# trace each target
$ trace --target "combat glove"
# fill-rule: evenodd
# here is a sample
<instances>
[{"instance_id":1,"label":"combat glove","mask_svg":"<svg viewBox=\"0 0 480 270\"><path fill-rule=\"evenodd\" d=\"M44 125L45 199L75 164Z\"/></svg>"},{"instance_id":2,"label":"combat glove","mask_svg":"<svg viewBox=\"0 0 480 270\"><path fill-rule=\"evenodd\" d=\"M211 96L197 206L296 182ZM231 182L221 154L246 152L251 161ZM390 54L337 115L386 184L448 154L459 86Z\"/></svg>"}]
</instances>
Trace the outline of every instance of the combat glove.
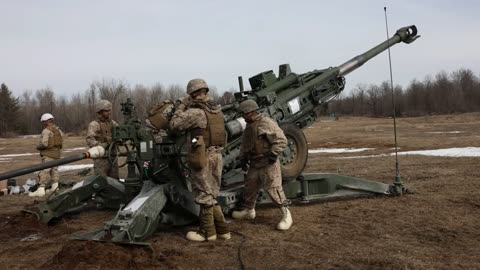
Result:
<instances>
[{"instance_id":1,"label":"combat glove","mask_svg":"<svg viewBox=\"0 0 480 270\"><path fill-rule=\"evenodd\" d=\"M190 96L185 96L185 97L176 101L175 103L177 110L184 111L188 106L191 102L192 100Z\"/></svg>"}]
</instances>

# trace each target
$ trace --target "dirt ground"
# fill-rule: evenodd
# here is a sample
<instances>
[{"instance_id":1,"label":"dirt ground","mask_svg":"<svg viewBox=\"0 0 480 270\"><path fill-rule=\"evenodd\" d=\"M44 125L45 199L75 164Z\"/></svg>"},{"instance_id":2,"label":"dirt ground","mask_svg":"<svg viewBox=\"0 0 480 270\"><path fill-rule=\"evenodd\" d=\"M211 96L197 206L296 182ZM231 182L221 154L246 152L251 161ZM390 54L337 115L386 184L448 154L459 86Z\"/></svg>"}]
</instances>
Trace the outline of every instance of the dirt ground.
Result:
<instances>
[{"instance_id":1,"label":"dirt ground","mask_svg":"<svg viewBox=\"0 0 480 270\"><path fill-rule=\"evenodd\" d=\"M19 213L24 206L33 203L33 199L23 195L0 196L0 264L2 269L298 269L480 269L480 157L441 157L410 155L399 157L401 176L408 188L415 190L416 194L397 197L380 197L322 203L296 204L291 207L295 225L288 231L282 232L273 229L280 216L278 209L267 207L260 208L254 221L231 221L231 230L235 232L231 240L200 243L191 243L184 238L185 232L196 227L162 228L149 241L151 248L143 248L103 243L69 240L72 233L92 231L114 216L114 212L102 211L91 211L67 218L52 226L38 224L32 217ZM391 183L395 175L395 157L337 159L341 157L391 153L393 145L393 119L341 117L338 121L323 118L305 132L311 148L376 148L367 152L332 154L310 154L306 172L338 172L342 174ZM437 149L456 147L480 147L480 113L470 114L397 119L399 151ZM0 140L0 155L34 152L35 138ZM0 172L39 162L38 156L16 157L12 163L0 162ZM82 138L70 137L66 139L66 149L83 146ZM65 172L63 178L75 178L72 172Z\"/></svg>"}]
</instances>

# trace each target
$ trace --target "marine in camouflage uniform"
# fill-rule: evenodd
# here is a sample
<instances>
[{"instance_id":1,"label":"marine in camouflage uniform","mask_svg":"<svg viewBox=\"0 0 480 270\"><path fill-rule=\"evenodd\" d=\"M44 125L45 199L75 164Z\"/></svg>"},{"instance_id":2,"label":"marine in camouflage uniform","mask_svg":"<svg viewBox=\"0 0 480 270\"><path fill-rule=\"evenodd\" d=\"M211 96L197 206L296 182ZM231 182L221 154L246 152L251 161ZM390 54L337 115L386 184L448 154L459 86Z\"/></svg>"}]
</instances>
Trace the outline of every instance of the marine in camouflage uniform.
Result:
<instances>
[{"instance_id":1,"label":"marine in camouflage uniform","mask_svg":"<svg viewBox=\"0 0 480 270\"><path fill-rule=\"evenodd\" d=\"M207 94L208 90L208 86L204 80L200 79L193 79L188 83L187 90L188 96L183 99L170 120L170 128L174 131L187 131L191 141L191 149L189 154L188 161L191 172L193 190L196 203L200 205L200 216L199 214L200 227L199 231L193 232L188 232L186 236L188 240L195 241L201 241L216 240L217 236L224 239L229 239L231 236L221 208L217 203L216 198L219 194L221 184L222 162L222 155L223 147L226 142L226 133L224 125L224 118L220 106L213 105L211 99Z\"/></svg>"},{"instance_id":2,"label":"marine in camouflage uniform","mask_svg":"<svg viewBox=\"0 0 480 270\"><path fill-rule=\"evenodd\" d=\"M99 145L108 150L109 145L112 143L112 127L118 125L115 121L111 119L111 114L112 106L110 102L106 100L100 100L96 105L97 119L89 123L87 133L86 141L87 145L91 148ZM108 176L117 179L119 178L119 170L118 163L111 164L107 156L102 158L94 159L94 170L95 174L100 175L105 177Z\"/></svg>"},{"instance_id":3,"label":"marine in camouflage uniform","mask_svg":"<svg viewBox=\"0 0 480 270\"><path fill-rule=\"evenodd\" d=\"M41 121L45 128L42 131L39 142L36 147L40 152L42 163L59 159L61 156L61 151L63 144L62 132L53 122L54 118L52 114L47 113L42 115ZM53 191L58 187L59 177L59 173L57 167L53 167L47 169L41 170L38 174L39 186L35 192L29 193L29 196L43 196ZM50 184L51 186L50 190L45 190Z\"/></svg>"},{"instance_id":4,"label":"marine in camouflage uniform","mask_svg":"<svg viewBox=\"0 0 480 270\"><path fill-rule=\"evenodd\" d=\"M266 191L273 203L281 209L282 219L277 225L277 229L282 230L288 230L291 226L293 222L288 207L290 201L286 199L282 186L282 182L280 161L278 157L282 154L287 144L287 140L283 132L275 121L257 112L258 106L254 100L247 100L240 104L239 109L242 113L247 123L242 139L240 150L240 160L243 168L248 171L245 180L245 190L243 195L244 201L244 210L240 211L233 211L232 216L238 219L254 219L256 214L255 211L255 205L261 187Z\"/></svg>"}]
</instances>

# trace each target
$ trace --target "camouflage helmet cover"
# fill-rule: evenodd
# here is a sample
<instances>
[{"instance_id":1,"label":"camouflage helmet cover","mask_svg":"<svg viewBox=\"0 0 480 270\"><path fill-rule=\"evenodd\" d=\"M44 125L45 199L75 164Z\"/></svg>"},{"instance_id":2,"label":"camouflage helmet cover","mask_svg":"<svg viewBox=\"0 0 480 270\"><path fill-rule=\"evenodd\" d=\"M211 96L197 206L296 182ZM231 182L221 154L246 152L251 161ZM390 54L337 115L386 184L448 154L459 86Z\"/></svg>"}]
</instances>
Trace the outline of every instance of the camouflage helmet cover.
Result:
<instances>
[{"instance_id":1,"label":"camouflage helmet cover","mask_svg":"<svg viewBox=\"0 0 480 270\"><path fill-rule=\"evenodd\" d=\"M238 108L239 111L243 113L247 113L258 110L259 108L257 104L254 100L248 100L241 102Z\"/></svg>"},{"instance_id":2,"label":"camouflage helmet cover","mask_svg":"<svg viewBox=\"0 0 480 270\"><path fill-rule=\"evenodd\" d=\"M208 93L209 89L207 83L202 79L193 79L189 81L187 87L187 94L191 95L190 94L201 89L206 89Z\"/></svg>"},{"instance_id":3,"label":"camouflage helmet cover","mask_svg":"<svg viewBox=\"0 0 480 270\"><path fill-rule=\"evenodd\" d=\"M101 100L96 103L96 112L98 113L103 110L108 111L112 110L112 104L107 100Z\"/></svg>"}]
</instances>

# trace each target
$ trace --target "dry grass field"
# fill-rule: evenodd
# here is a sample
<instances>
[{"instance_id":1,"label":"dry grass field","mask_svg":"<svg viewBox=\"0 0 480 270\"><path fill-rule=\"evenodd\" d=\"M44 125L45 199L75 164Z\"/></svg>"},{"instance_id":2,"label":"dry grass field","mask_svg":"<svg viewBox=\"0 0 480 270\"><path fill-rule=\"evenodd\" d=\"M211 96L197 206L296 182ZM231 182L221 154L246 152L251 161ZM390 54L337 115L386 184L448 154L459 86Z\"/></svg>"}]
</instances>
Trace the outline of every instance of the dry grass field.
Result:
<instances>
[{"instance_id":1,"label":"dry grass field","mask_svg":"<svg viewBox=\"0 0 480 270\"><path fill-rule=\"evenodd\" d=\"M201 243L190 243L183 237L186 231L196 227L162 228L149 240L151 249L102 243L70 240L69 235L78 232L86 232L100 227L116 213L107 211L91 211L63 219L60 223L52 226L38 224L32 217L19 213L24 206L33 203L33 199L25 195L0 196L0 264L2 269L243 269L341 269L480 269L480 157L452 157L413 155L399 155L400 172L406 186L416 193L397 197L379 197L306 204L296 204L291 207L294 223L291 230L284 232L273 230L280 214L276 208L260 207L254 221L231 221L231 230L236 232L230 240ZM395 159L392 155L363 158L344 158L393 153L393 119L342 117L337 121L322 119L305 131L311 149L324 148L373 148L363 152L310 154L306 172L334 172L389 183L395 178ZM397 119L399 151L426 150L451 148L480 147L480 113ZM0 155L34 153L35 138L0 139ZM40 159L36 154L0 159L0 172L37 163ZM81 137L69 137L65 139L66 149L85 146ZM71 171L63 173L63 178L80 179ZM29 176L18 178L20 182Z\"/></svg>"}]
</instances>

